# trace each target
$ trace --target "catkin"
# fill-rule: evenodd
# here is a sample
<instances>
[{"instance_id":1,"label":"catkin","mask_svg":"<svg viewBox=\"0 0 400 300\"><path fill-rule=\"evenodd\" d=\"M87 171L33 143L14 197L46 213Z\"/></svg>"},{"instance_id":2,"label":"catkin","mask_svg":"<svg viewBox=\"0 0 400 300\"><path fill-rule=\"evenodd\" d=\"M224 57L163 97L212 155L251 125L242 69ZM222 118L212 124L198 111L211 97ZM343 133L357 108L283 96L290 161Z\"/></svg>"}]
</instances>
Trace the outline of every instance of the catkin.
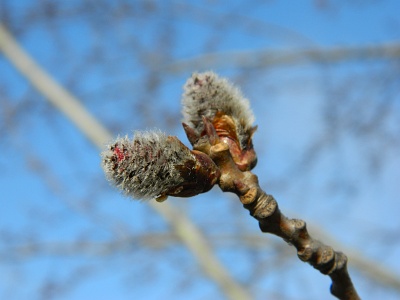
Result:
<instances>
[{"instance_id":1,"label":"catkin","mask_svg":"<svg viewBox=\"0 0 400 300\"><path fill-rule=\"evenodd\" d=\"M127 137L118 138L116 141L109 145L105 151L101 154L102 158L102 165L105 173L110 182L123 191L125 195L138 199L146 200L163 195L168 191L182 184L184 180L176 166L183 165L189 161L195 162L195 158L188 148L183 145L178 139L171 138L160 132L136 132L132 140Z\"/></svg>"},{"instance_id":2,"label":"catkin","mask_svg":"<svg viewBox=\"0 0 400 300\"><path fill-rule=\"evenodd\" d=\"M248 139L251 138L251 131L254 121L254 116L250 108L249 102L242 94L240 90L231 84L228 80L221 78L216 74L212 72L206 72L202 73L195 73L189 78L184 86L184 91L182 99L184 122L191 126L200 135L203 129L202 115L213 121L218 111L231 117L235 123L236 134L243 148L248 143Z\"/></svg>"}]
</instances>

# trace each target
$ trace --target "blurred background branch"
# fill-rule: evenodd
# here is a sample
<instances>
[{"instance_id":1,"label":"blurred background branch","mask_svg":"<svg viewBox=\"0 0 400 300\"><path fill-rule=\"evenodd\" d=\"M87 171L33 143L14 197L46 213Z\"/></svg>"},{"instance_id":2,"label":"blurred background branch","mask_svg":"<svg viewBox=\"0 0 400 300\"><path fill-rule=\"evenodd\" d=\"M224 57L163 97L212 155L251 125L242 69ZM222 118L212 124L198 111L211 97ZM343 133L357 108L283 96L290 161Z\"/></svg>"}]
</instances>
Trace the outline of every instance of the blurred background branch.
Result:
<instances>
[{"instance_id":1,"label":"blurred background branch","mask_svg":"<svg viewBox=\"0 0 400 300\"><path fill-rule=\"evenodd\" d=\"M398 208L400 157L400 77L398 1L272 1L201 1L186 3L179 1L52 1L0 1L0 20L13 34L23 49L65 89L58 90L78 99L70 114L100 145L111 136L131 134L134 129L144 130L156 127L185 140L181 126L181 87L192 71L212 70L231 79L250 100L258 127L254 141L259 160L255 171L267 192L276 196L283 210L308 222L312 234L350 256L350 273L363 299L399 299L399 289L400 249ZM117 298L160 299L225 299L227 294L205 272L215 273L210 261L202 263L200 247L195 257L166 219L157 217L150 206L126 200L109 186L102 174L98 149L53 104L18 72L6 57L0 54L0 184L1 192L0 242L1 268L0 299ZM307 266L299 263L291 248L270 236L259 234L255 223L232 196L213 190L189 200L170 197L167 203L193 224L203 234L201 240L234 283L256 299L325 299L328 280ZM78 113L83 106L88 113L89 123ZM235 216L221 225L221 215ZM98 124L109 130L95 132Z\"/></svg>"},{"instance_id":2,"label":"blurred background branch","mask_svg":"<svg viewBox=\"0 0 400 300\"><path fill-rule=\"evenodd\" d=\"M203 68L243 68L260 69L278 67L292 66L298 64L328 64L341 63L354 60L390 60L400 58L400 44L396 43L389 44L345 47L347 46L325 48L319 47L304 49L270 49L251 51L242 51L222 53L205 53L198 57L170 63L165 66L165 71L174 73L183 72L188 72Z\"/></svg>"},{"instance_id":3,"label":"blurred background branch","mask_svg":"<svg viewBox=\"0 0 400 300\"><path fill-rule=\"evenodd\" d=\"M80 103L80 102L60 86L33 61L19 46L4 26L0 22L0 48L8 58L19 70L34 87L40 92L54 105L68 117L88 138L92 142L102 151L105 143L111 139L111 135L97 120L92 117ZM201 231L187 218L168 203L160 204L151 200L148 204L165 219L170 225L177 235L193 254L196 258L206 274L217 283L229 299L247 299L250 297L247 293L229 274L213 253Z\"/></svg>"}]
</instances>

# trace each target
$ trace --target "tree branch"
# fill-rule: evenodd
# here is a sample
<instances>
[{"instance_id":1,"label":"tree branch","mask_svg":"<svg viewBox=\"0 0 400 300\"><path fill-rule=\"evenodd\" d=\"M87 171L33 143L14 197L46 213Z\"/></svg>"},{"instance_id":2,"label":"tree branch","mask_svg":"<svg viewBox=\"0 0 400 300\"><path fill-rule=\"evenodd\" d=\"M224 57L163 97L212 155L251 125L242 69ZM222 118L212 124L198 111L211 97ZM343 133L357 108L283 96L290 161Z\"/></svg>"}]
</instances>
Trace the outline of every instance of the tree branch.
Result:
<instances>
[{"instance_id":1,"label":"tree branch","mask_svg":"<svg viewBox=\"0 0 400 300\"><path fill-rule=\"evenodd\" d=\"M353 285L347 270L347 258L342 252L336 252L330 247L311 237L308 232L304 221L296 219L290 219L282 214L274 197L265 193L259 186L257 176L249 172L241 172L237 167L231 158L227 144L214 146L211 150L210 155L221 169L222 173L220 183L220 188L226 192L233 192L238 195L245 208L249 210L251 216L258 220L261 231L274 234L282 238L297 249L297 253L300 260L307 262L322 273L330 276L332 280L331 293L340 299L346 300L351 300L360 299Z\"/></svg>"},{"instance_id":2,"label":"tree branch","mask_svg":"<svg viewBox=\"0 0 400 300\"><path fill-rule=\"evenodd\" d=\"M396 59L400 57L400 43L387 43L387 44L360 46L348 46L326 47L324 48L320 47L297 49L292 50L284 49L266 49L250 51L210 53L169 64L164 67L167 70L174 73L186 72L189 70L219 69L224 68L261 68L300 64L313 62L316 63L335 63L344 61L365 59Z\"/></svg>"},{"instance_id":3,"label":"tree branch","mask_svg":"<svg viewBox=\"0 0 400 300\"><path fill-rule=\"evenodd\" d=\"M311 237L307 230L305 221L297 219L289 219L281 212L276 201L273 196L266 193L260 188L257 176L249 171L241 171L232 158L228 144L220 141L211 123L205 118L203 118L206 136L198 140L194 145L194 149L204 152L211 157L220 169L221 175L218 183L222 191L235 193L239 197L241 202L254 218L258 220L261 231L271 233L280 237L297 249L298 256L303 262L307 262L324 275L329 275L332 281L331 289L331 293L338 298L344 300L356 300L360 299L353 285L349 274L347 270L347 258L343 253L335 251L330 247ZM188 132L188 128L184 129Z\"/></svg>"}]
</instances>

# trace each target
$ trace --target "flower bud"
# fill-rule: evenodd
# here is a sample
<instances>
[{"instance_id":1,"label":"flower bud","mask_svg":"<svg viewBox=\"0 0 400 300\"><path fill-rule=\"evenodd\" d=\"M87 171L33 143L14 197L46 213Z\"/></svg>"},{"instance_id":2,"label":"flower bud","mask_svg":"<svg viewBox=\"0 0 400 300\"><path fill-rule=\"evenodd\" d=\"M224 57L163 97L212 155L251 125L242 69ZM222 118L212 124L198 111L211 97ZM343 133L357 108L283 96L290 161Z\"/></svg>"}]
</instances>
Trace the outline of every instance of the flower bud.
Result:
<instances>
[{"instance_id":1,"label":"flower bud","mask_svg":"<svg viewBox=\"0 0 400 300\"><path fill-rule=\"evenodd\" d=\"M106 150L101 154L102 158L102 166L106 175L110 182L123 191L123 193L136 199L148 200L152 198L165 199L168 195L180 197L190 197L210 190L217 181L220 175L219 170L212 160L205 154L197 151L192 151L180 142L178 138L171 136L167 136L160 132L136 132L132 140L127 137L119 138L114 142L108 146Z\"/></svg>"},{"instance_id":2,"label":"flower bud","mask_svg":"<svg viewBox=\"0 0 400 300\"><path fill-rule=\"evenodd\" d=\"M182 98L184 122L193 128L194 132L199 136L205 135L203 120L203 116L210 120L214 127L221 141L229 145L231 155L237 166L243 171L250 170L256 165L257 159L256 154L253 148L252 137L257 127L253 127L254 117L250 107L249 102L238 89L225 79L218 77L214 72L206 72L204 73L195 73L189 78L184 87L184 93ZM194 140L193 135L189 139L193 145Z\"/></svg>"}]
</instances>

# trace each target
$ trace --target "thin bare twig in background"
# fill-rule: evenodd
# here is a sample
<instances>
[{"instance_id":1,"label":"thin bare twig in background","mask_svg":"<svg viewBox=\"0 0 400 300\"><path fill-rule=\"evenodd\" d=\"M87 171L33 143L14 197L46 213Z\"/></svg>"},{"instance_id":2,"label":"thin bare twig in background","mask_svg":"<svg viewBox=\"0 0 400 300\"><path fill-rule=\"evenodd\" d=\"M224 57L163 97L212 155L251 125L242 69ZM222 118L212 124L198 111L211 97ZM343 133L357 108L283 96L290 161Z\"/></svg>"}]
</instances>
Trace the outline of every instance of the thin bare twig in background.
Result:
<instances>
[{"instance_id":1,"label":"thin bare twig in background","mask_svg":"<svg viewBox=\"0 0 400 300\"><path fill-rule=\"evenodd\" d=\"M300 64L301 63L333 63L350 60L363 59L392 59L400 57L400 44L396 43L366 46L320 48L298 49L291 50L283 49L271 49L252 51L222 52L218 53L210 53L195 57L176 61L164 66L164 69L174 73L186 72L189 70L200 70L212 68L224 68L228 67L247 68L261 68Z\"/></svg>"},{"instance_id":2,"label":"thin bare twig in background","mask_svg":"<svg viewBox=\"0 0 400 300\"><path fill-rule=\"evenodd\" d=\"M0 48L4 54L38 91L44 95L48 101L65 114L97 147L102 148L107 141L111 140L111 135L94 117L90 115L77 99L57 83L23 50L5 27L0 23ZM184 216L182 212L177 212L170 204L166 203L159 205L155 202L149 202L149 205L161 215L171 226L174 231L177 235L196 258L199 264L207 275L218 284L224 294L231 299L249 299L251 298L247 291L236 282L225 269L219 260L218 260L209 246L206 239L201 232L189 219Z\"/></svg>"},{"instance_id":3,"label":"thin bare twig in background","mask_svg":"<svg viewBox=\"0 0 400 300\"><path fill-rule=\"evenodd\" d=\"M395 54L390 54L390 50L387 54L383 55L377 54L372 56L373 52L368 52L371 53L364 57L366 57L367 58L377 58L381 57L385 58L396 57L396 52L392 52ZM365 261L370 265L368 266L372 267L374 267L369 270L373 273L371 274L381 274L380 272L376 272L377 270L377 265L372 262ZM386 274L391 276L385 278L388 278L389 278L388 282L392 282L392 284L397 284L397 288L399 285L398 280L394 277L390 275L391 274L386 272ZM343 55L342 54L342 58L339 57L338 55L335 59L335 61L340 61L340 59L346 59L348 59L346 57L360 58L355 53L353 56ZM271 57L271 65L278 65L279 61L275 60ZM298 55L298 62L308 62L304 59L301 59ZM385 277L379 276L377 276L377 281L382 281L378 279L381 279ZM357 267L354 259L352 259L354 266ZM87 124L82 126L88 128ZM192 68L192 66L188 66L187 68ZM346 253L349 253L348 250L345 250ZM283 64L288 64L288 61ZM357 254L356 257L358 257ZM350 53L349 51L348 54Z\"/></svg>"}]
</instances>

